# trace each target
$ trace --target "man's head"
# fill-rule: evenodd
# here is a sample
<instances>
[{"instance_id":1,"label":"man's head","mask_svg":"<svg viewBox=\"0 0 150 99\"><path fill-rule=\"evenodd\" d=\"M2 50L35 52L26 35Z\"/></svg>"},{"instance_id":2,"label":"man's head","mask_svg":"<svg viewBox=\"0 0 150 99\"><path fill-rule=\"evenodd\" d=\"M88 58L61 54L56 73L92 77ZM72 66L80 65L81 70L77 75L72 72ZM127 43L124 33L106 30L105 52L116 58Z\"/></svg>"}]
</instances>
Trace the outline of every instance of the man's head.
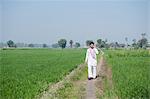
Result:
<instances>
[{"instance_id":1,"label":"man's head","mask_svg":"<svg viewBox=\"0 0 150 99\"><path fill-rule=\"evenodd\" d=\"M94 42L90 42L90 44L89 44L91 48L94 48Z\"/></svg>"}]
</instances>

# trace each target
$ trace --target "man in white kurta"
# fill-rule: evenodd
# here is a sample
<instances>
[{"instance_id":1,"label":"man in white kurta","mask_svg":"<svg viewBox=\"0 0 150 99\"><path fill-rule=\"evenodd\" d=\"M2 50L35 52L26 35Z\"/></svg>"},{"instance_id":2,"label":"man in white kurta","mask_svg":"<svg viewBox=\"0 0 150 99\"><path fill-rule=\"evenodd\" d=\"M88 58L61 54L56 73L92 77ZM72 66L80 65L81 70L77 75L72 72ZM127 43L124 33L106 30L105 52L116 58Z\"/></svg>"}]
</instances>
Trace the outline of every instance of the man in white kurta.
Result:
<instances>
[{"instance_id":1,"label":"man in white kurta","mask_svg":"<svg viewBox=\"0 0 150 99\"><path fill-rule=\"evenodd\" d=\"M94 42L91 42L90 44L90 48L87 49L85 62L88 64L88 78L89 80L93 78L96 78L96 73L97 59L96 54L100 54L99 53L95 46L94 47Z\"/></svg>"}]
</instances>

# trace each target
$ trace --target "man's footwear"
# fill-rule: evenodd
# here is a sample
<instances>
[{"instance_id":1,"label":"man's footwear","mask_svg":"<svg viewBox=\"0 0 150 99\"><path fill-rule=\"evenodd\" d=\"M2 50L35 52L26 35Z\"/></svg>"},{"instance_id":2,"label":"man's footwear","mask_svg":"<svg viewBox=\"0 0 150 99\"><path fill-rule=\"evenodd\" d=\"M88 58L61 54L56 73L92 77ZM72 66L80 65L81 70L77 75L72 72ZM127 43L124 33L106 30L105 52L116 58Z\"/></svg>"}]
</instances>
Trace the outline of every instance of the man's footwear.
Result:
<instances>
[{"instance_id":1,"label":"man's footwear","mask_svg":"<svg viewBox=\"0 0 150 99\"><path fill-rule=\"evenodd\" d=\"M94 79L91 77L89 78L87 79L89 80Z\"/></svg>"},{"instance_id":2,"label":"man's footwear","mask_svg":"<svg viewBox=\"0 0 150 99\"><path fill-rule=\"evenodd\" d=\"M92 78L94 79L98 78L96 77L98 76L94 77Z\"/></svg>"}]
</instances>

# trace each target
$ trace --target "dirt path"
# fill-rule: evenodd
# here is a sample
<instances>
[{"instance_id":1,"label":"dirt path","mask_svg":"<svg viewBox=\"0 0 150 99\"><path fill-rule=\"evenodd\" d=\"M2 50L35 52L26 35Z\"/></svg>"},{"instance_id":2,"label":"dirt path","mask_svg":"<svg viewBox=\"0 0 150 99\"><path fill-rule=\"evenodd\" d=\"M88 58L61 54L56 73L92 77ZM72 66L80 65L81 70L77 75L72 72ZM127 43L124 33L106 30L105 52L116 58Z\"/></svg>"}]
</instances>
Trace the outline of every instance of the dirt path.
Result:
<instances>
[{"instance_id":1,"label":"dirt path","mask_svg":"<svg viewBox=\"0 0 150 99\"><path fill-rule=\"evenodd\" d=\"M86 99L98 99L96 98L103 95L104 87L103 82L103 78L107 78L109 81L109 85L111 88L112 84L112 74L111 69L110 69L105 65L107 65L106 62L103 57L101 57L98 63L97 68L97 76L99 76L95 79L91 80L87 80L86 93ZM96 95L98 94L99 96Z\"/></svg>"},{"instance_id":2,"label":"dirt path","mask_svg":"<svg viewBox=\"0 0 150 99\"><path fill-rule=\"evenodd\" d=\"M46 91L42 92L38 97L37 95L37 99L95 99L99 98L103 95L104 89L104 85L103 85L105 77L107 79L108 79L109 84L108 84L111 88L112 84L112 76L111 69L107 68L108 67L103 57L102 56L98 62L97 69L97 78L92 80L87 80L87 72L85 66L85 64L80 65L79 67L74 70L61 81L55 84L49 86ZM63 91L63 96L67 95L65 98L62 98L62 96L57 96L59 88L60 89L65 88L65 83L72 84L73 86L71 90L66 90L65 94ZM75 79L79 77L81 78L79 79ZM83 74L80 74L81 73Z\"/></svg>"},{"instance_id":3,"label":"dirt path","mask_svg":"<svg viewBox=\"0 0 150 99\"><path fill-rule=\"evenodd\" d=\"M87 81L86 94L86 99L96 99L96 89L95 91L96 87L95 89L95 84L94 80L89 80L91 81Z\"/></svg>"},{"instance_id":4,"label":"dirt path","mask_svg":"<svg viewBox=\"0 0 150 99\"><path fill-rule=\"evenodd\" d=\"M100 73L101 67L103 60L103 58L101 58L97 66L97 72L98 78L97 79L89 80L87 80L86 93L86 99L96 99L96 82L98 82L98 79L100 77ZM99 83L100 85L100 82Z\"/></svg>"}]
</instances>

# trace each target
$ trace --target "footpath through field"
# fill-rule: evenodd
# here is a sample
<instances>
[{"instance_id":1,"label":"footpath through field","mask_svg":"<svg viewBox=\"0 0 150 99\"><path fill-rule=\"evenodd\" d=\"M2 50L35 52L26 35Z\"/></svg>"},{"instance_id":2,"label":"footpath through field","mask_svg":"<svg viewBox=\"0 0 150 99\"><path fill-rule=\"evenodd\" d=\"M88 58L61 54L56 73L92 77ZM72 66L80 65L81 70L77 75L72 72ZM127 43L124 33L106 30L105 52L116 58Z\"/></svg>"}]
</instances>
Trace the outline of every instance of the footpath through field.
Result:
<instances>
[{"instance_id":1,"label":"footpath through field","mask_svg":"<svg viewBox=\"0 0 150 99\"><path fill-rule=\"evenodd\" d=\"M97 78L92 80L87 80L86 93L86 97L84 98L89 99L96 99L102 96L103 94L104 88L103 81L105 77L109 80L109 87L112 87L112 73L111 71L107 66L105 59L102 57L101 57L97 66Z\"/></svg>"},{"instance_id":2,"label":"footpath through field","mask_svg":"<svg viewBox=\"0 0 150 99\"><path fill-rule=\"evenodd\" d=\"M111 75L111 71L108 70L106 63L103 57L101 57L98 62L97 69L97 77L96 79L88 80L87 79L85 75L87 72L84 71L86 70L81 68L85 68L85 64L80 65L77 69L73 70L64 80L57 83L53 85L48 88L50 90L45 91L39 99L96 99L100 98L103 94L104 87L103 83L104 83L103 81L105 77L109 79L110 81L108 82L111 82ZM60 89L64 86L64 82L66 82L67 81L69 83L73 84L73 86L71 90L65 90L68 92L63 92L63 96L59 96L59 94L57 97L58 91L56 91ZM80 80L70 80L76 76L74 75L78 75L78 73L81 73L81 71L84 75L80 75L83 79L84 76L84 79ZM111 87L111 83L109 84ZM76 95L74 94L77 93ZM65 96L66 95L68 96ZM75 96L72 96L73 95ZM64 96L66 97L63 97Z\"/></svg>"}]
</instances>

